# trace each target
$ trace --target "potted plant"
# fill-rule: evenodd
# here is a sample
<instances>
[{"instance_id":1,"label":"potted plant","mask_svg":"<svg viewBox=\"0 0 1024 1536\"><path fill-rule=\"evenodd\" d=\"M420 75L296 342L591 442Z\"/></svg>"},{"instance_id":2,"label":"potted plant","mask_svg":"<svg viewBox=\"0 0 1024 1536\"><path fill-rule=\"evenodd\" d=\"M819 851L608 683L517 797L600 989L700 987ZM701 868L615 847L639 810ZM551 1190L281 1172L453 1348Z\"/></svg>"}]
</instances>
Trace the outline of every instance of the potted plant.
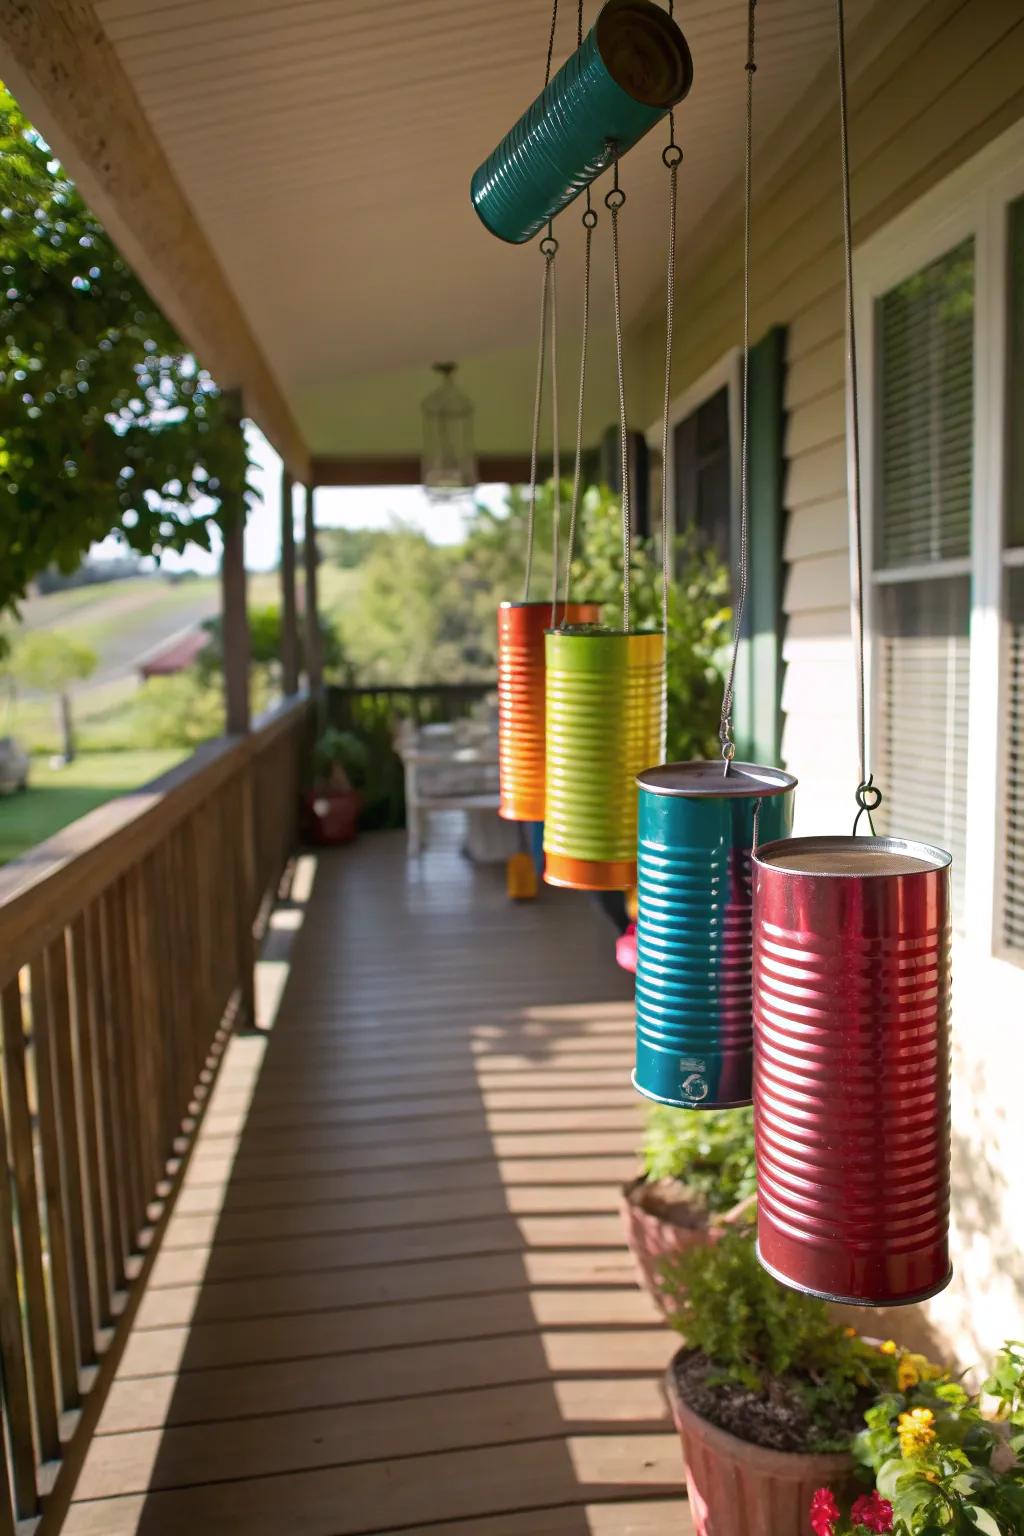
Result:
<instances>
[{"instance_id":1,"label":"potted plant","mask_svg":"<svg viewBox=\"0 0 1024 1536\"><path fill-rule=\"evenodd\" d=\"M834 1488L822 1486L814 1492L808 1514L814 1536L865 1536L892 1531L897 1536L941 1536L945 1533L983 1532L988 1536L1017 1536L1024 1531L1024 1343L1007 1342L979 1396L932 1368L919 1369L916 1356L902 1362L895 1391L884 1392L865 1414L866 1425L853 1444L858 1457L875 1475L875 1489L855 1500L844 1520ZM983 1397L994 1399L995 1416L986 1417L981 1406Z\"/></svg>"},{"instance_id":2,"label":"potted plant","mask_svg":"<svg viewBox=\"0 0 1024 1536\"><path fill-rule=\"evenodd\" d=\"M665 1312L673 1305L661 1281L664 1262L695 1245L708 1243L719 1230L731 1225L751 1208L756 1188L752 1110L744 1109L698 1112L652 1105L648 1114L642 1153L643 1173L622 1187L620 1210L639 1282Z\"/></svg>"},{"instance_id":3,"label":"potted plant","mask_svg":"<svg viewBox=\"0 0 1024 1536\"><path fill-rule=\"evenodd\" d=\"M369 759L366 744L353 732L327 727L317 739L313 752L313 784L305 793L303 799L306 832L311 841L324 845L336 845L352 841L357 834L359 814L363 803L361 788L365 783Z\"/></svg>"},{"instance_id":4,"label":"potted plant","mask_svg":"<svg viewBox=\"0 0 1024 1536\"><path fill-rule=\"evenodd\" d=\"M733 1228L711 1245L691 1248L666 1266L665 1283L673 1300L672 1324L687 1341L667 1368L666 1384L674 1420L682 1440L691 1511L697 1536L811 1536L811 1500L817 1490L829 1486L844 1500L856 1490L856 1463L850 1447L865 1412L881 1392L896 1389L901 1357L895 1347L882 1349L830 1320L825 1303L782 1286L759 1265L750 1228Z\"/></svg>"}]
</instances>

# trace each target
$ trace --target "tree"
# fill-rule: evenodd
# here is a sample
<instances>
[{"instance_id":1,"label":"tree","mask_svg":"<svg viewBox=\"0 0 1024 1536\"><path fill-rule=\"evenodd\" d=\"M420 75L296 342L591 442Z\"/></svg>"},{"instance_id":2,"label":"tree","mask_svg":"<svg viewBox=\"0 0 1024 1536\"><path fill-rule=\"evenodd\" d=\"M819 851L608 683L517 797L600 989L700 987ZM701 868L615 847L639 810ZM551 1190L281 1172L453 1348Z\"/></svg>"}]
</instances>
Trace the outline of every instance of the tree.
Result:
<instances>
[{"instance_id":1,"label":"tree","mask_svg":"<svg viewBox=\"0 0 1024 1536\"><path fill-rule=\"evenodd\" d=\"M29 688L56 695L63 743L63 758L67 764L74 759L75 748L70 693L70 686L73 682L87 679L95 670L99 658L91 648L56 631L42 629L28 632L16 645L10 663L10 670L16 681Z\"/></svg>"},{"instance_id":2,"label":"tree","mask_svg":"<svg viewBox=\"0 0 1024 1536\"><path fill-rule=\"evenodd\" d=\"M116 249L40 136L28 125L8 91L0 84L0 613L16 602L36 573L51 565L72 570L92 542L115 530L133 549L148 553L195 543L209 549L212 522L241 514L247 498L247 456L234 402L201 370Z\"/></svg>"}]
</instances>

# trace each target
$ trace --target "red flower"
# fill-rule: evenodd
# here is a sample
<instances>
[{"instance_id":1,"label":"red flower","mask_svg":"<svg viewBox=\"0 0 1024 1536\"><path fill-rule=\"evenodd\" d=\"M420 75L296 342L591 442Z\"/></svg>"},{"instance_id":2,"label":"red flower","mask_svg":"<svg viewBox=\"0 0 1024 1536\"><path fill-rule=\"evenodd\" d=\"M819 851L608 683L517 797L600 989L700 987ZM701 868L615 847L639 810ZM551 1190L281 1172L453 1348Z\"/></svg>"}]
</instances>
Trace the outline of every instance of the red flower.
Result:
<instances>
[{"instance_id":1,"label":"red flower","mask_svg":"<svg viewBox=\"0 0 1024 1536\"><path fill-rule=\"evenodd\" d=\"M815 1536L834 1536L834 1524L840 1517L840 1510L833 1494L829 1488L819 1488L813 1494L810 1507L810 1523Z\"/></svg>"},{"instance_id":2,"label":"red flower","mask_svg":"<svg viewBox=\"0 0 1024 1536\"><path fill-rule=\"evenodd\" d=\"M863 1495L854 1502L851 1511L851 1520L867 1527L869 1531L876 1533L890 1533L893 1528L893 1509L891 1503L885 1499L875 1490L869 1495Z\"/></svg>"}]
</instances>

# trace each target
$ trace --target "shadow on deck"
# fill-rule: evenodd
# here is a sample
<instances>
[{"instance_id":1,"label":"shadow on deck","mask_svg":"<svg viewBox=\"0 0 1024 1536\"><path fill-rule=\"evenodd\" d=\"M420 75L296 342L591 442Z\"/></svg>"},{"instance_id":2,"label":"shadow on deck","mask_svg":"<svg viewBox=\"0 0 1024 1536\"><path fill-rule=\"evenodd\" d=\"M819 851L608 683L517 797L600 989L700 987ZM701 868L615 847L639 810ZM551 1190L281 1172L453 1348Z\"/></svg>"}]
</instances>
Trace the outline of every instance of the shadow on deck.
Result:
<instances>
[{"instance_id":1,"label":"shadow on deck","mask_svg":"<svg viewBox=\"0 0 1024 1536\"><path fill-rule=\"evenodd\" d=\"M634 1284L615 1211L616 1185L632 1170L641 1116L629 1084L631 1017L629 981L614 967L610 928L587 898L547 890L536 904L509 905L500 870L473 870L450 841L407 866L401 836L384 834L299 866L293 902L276 913L262 981L269 1004L292 959L272 1030L232 1040L174 1212L64 1527L69 1536L329 1536L406 1531L503 1536L679 1536L689 1529L677 1439L666 1424L658 1377L675 1344Z\"/></svg>"}]
</instances>

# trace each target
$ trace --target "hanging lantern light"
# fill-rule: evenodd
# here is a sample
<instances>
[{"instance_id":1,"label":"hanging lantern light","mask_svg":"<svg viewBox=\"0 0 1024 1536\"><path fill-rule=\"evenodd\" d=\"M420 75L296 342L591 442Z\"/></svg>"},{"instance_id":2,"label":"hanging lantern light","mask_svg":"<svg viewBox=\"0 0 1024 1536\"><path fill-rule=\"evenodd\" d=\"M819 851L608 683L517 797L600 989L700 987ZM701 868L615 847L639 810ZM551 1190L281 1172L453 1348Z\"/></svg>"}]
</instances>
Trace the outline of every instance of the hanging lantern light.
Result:
<instances>
[{"instance_id":1,"label":"hanging lantern light","mask_svg":"<svg viewBox=\"0 0 1024 1536\"><path fill-rule=\"evenodd\" d=\"M751 852L757 831L775 839L791 830L795 778L779 770L734 762L724 774L722 762L686 762L649 769L639 776L638 889L636 996L637 1041L634 1086L649 1099L681 1108L714 1109L750 1104L752 1094L753 1036L751 980Z\"/></svg>"},{"instance_id":2,"label":"hanging lantern light","mask_svg":"<svg viewBox=\"0 0 1024 1536\"><path fill-rule=\"evenodd\" d=\"M470 195L477 213L490 232L511 243L528 241L646 133L689 93L693 77L692 59L683 34L667 12L648 0L608 0L590 33L551 80L549 51L546 87L473 176Z\"/></svg>"},{"instance_id":3,"label":"hanging lantern light","mask_svg":"<svg viewBox=\"0 0 1024 1536\"><path fill-rule=\"evenodd\" d=\"M546 638L546 706L547 762L544 829L545 879L550 884L588 890L625 890L636 884L637 775L646 764L664 754L664 635L657 633L568 628L549 631Z\"/></svg>"},{"instance_id":4,"label":"hanging lantern light","mask_svg":"<svg viewBox=\"0 0 1024 1536\"><path fill-rule=\"evenodd\" d=\"M791 1287L835 1300L868 1305L899 1305L923 1299L943 1288L950 1279L948 1240L950 1125L950 855L933 847L892 838L795 838L761 845L754 854L755 1133L757 1146L759 1255L765 1267Z\"/></svg>"},{"instance_id":5,"label":"hanging lantern light","mask_svg":"<svg viewBox=\"0 0 1024 1536\"><path fill-rule=\"evenodd\" d=\"M541 822L545 814L545 632L554 619L551 601L505 602L499 607L497 653L500 788L499 816L512 821ZM596 623L600 616L600 606L592 603L570 603L556 606L555 623L574 625Z\"/></svg>"},{"instance_id":6,"label":"hanging lantern light","mask_svg":"<svg viewBox=\"0 0 1024 1536\"><path fill-rule=\"evenodd\" d=\"M454 382L455 363L446 362L434 364L434 371L441 376L442 382L422 403L423 443L421 479L428 498L437 501L447 501L470 494L477 485L477 466L473 443L473 408L471 402L459 391Z\"/></svg>"}]
</instances>

